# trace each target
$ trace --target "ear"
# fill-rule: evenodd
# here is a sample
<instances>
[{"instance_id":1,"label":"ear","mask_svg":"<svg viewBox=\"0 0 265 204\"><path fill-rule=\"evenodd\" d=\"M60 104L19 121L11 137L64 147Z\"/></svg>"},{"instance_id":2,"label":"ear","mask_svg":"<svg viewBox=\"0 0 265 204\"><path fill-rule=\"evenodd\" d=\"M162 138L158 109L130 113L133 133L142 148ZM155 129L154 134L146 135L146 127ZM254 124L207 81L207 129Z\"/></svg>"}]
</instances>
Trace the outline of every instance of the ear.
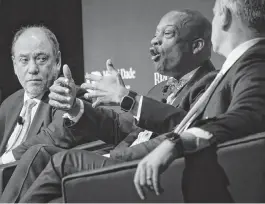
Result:
<instances>
[{"instance_id":1,"label":"ear","mask_svg":"<svg viewBox=\"0 0 265 204\"><path fill-rule=\"evenodd\" d=\"M12 55L11 57L13 65L13 68L16 75L17 75L16 68L16 64L15 57Z\"/></svg>"},{"instance_id":2,"label":"ear","mask_svg":"<svg viewBox=\"0 0 265 204\"><path fill-rule=\"evenodd\" d=\"M232 15L231 10L226 7L223 9L223 13L221 15L221 25L223 30L226 31L231 27L232 21Z\"/></svg>"},{"instance_id":3,"label":"ear","mask_svg":"<svg viewBox=\"0 0 265 204\"><path fill-rule=\"evenodd\" d=\"M58 51L56 59L56 65L58 73L60 72L61 66L61 53L62 52Z\"/></svg>"},{"instance_id":4,"label":"ear","mask_svg":"<svg viewBox=\"0 0 265 204\"><path fill-rule=\"evenodd\" d=\"M201 51L202 51L205 45L205 41L201 38L197 38L199 39L194 40L192 44L192 48L193 54L197 54Z\"/></svg>"}]
</instances>

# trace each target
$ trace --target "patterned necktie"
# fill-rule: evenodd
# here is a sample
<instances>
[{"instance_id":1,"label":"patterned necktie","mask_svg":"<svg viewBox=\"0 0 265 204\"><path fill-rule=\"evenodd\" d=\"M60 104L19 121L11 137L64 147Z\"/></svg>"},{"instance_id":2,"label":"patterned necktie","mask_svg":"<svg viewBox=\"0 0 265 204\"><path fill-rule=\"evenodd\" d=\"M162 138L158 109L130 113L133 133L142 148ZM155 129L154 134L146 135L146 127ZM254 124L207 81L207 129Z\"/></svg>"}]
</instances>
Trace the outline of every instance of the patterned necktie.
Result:
<instances>
[{"instance_id":1,"label":"patterned necktie","mask_svg":"<svg viewBox=\"0 0 265 204\"><path fill-rule=\"evenodd\" d=\"M172 92L167 98L167 104L168 104L172 105L174 101L176 98L177 94L181 91L182 87L184 87L187 83L190 80L184 79L180 79L179 81L175 79L177 82L176 84L176 81L174 85L172 85L172 89L171 92Z\"/></svg>"},{"instance_id":2,"label":"patterned necktie","mask_svg":"<svg viewBox=\"0 0 265 204\"><path fill-rule=\"evenodd\" d=\"M28 99L25 103L20 115L23 119L23 123L22 125L18 125L20 126L16 135L14 135L14 138L10 138L10 140L12 143L9 142L8 141L6 153L7 152L14 149L15 148L19 145L26 140L27 136L26 138L31 122L31 113L32 109L37 103L36 101L32 99Z\"/></svg>"}]
</instances>

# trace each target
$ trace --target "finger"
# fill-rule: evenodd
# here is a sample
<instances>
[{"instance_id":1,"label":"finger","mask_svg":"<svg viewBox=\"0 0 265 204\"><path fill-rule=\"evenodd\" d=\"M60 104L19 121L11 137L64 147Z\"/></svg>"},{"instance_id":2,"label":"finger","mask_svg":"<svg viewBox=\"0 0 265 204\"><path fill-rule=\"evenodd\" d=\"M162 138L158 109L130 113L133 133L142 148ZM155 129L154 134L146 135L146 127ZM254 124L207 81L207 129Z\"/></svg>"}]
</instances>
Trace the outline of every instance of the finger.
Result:
<instances>
[{"instance_id":1,"label":"finger","mask_svg":"<svg viewBox=\"0 0 265 204\"><path fill-rule=\"evenodd\" d=\"M88 90L86 89L93 90L94 90L96 86L95 84L83 83L81 86L81 88L85 89Z\"/></svg>"},{"instance_id":2,"label":"finger","mask_svg":"<svg viewBox=\"0 0 265 204\"><path fill-rule=\"evenodd\" d=\"M65 79L67 78L63 77L58 78L57 80L55 80L54 84L55 84L62 85L60 84L66 85L66 80Z\"/></svg>"},{"instance_id":3,"label":"finger","mask_svg":"<svg viewBox=\"0 0 265 204\"><path fill-rule=\"evenodd\" d=\"M120 74L118 72L117 76L118 76L119 83L124 87L125 87L125 84Z\"/></svg>"},{"instance_id":4,"label":"finger","mask_svg":"<svg viewBox=\"0 0 265 204\"><path fill-rule=\"evenodd\" d=\"M95 108L103 104L104 104L103 98L97 98L96 100L92 105L93 108Z\"/></svg>"},{"instance_id":5,"label":"finger","mask_svg":"<svg viewBox=\"0 0 265 204\"><path fill-rule=\"evenodd\" d=\"M92 74L86 74L85 79L87 80L94 81L98 81L102 79L102 76L100 76Z\"/></svg>"},{"instance_id":6,"label":"finger","mask_svg":"<svg viewBox=\"0 0 265 204\"><path fill-rule=\"evenodd\" d=\"M148 166L146 172L146 180L147 184L151 191L152 190L155 188L153 188L152 177L152 167L150 166Z\"/></svg>"},{"instance_id":7,"label":"finger","mask_svg":"<svg viewBox=\"0 0 265 204\"><path fill-rule=\"evenodd\" d=\"M67 110L71 108L71 105L69 104L64 104L60 103L57 101L53 100L49 100L49 104L54 107L61 110Z\"/></svg>"},{"instance_id":8,"label":"finger","mask_svg":"<svg viewBox=\"0 0 265 204\"><path fill-rule=\"evenodd\" d=\"M147 165L143 164L139 175L140 180L140 184L141 186L145 186L146 184L146 166Z\"/></svg>"},{"instance_id":9,"label":"finger","mask_svg":"<svg viewBox=\"0 0 265 204\"><path fill-rule=\"evenodd\" d=\"M63 87L58 85L54 85L49 88L50 92L55 92L56 93L65 95L70 93L70 89L66 87Z\"/></svg>"},{"instance_id":10,"label":"finger","mask_svg":"<svg viewBox=\"0 0 265 204\"><path fill-rule=\"evenodd\" d=\"M141 163L139 163L134 177L134 184L137 192L139 196L143 201L145 198L142 187L141 188L140 181L140 175L141 167Z\"/></svg>"},{"instance_id":11,"label":"finger","mask_svg":"<svg viewBox=\"0 0 265 204\"><path fill-rule=\"evenodd\" d=\"M115 72L118 78L120 84L125 87L125 84L121 76L117 70L115 69L111 60L112 59L108 59L106 62L107 71L111 73L111 72Z\"/></svg>"},{"instance_id":12,"label":"finger","mask_svg":"<svg viewBox=\"0 0 265 204\"><path fill-rule=\"evenodd\" d=\"M57 79L54 83L54 85L59 85L59 86L71 88L69 85L71 85L69 83L69 79L68 79L64 77L61 77Z\"/></svg>"},{"instance_id":13,"label":"finger","mask_svg":"<svg viewBox=\"0 0 265 204\"><path fill-rule=\"evenodd\" d=\"M160 195L160 190L159 185L160 187L159 181L159 177L158 179L159 175L158 168L154 167L153 169L153 173L152 178L153 185L156 195Z\"/></svg>"},{"instance_id":14,"label":"finger","mask_svg":"<svg viewBox=\"0 0 265 204\"><path fill-rule=\"evenodd\" d=\"M92 91L94 92L90 92L85 94L86 96L84 97L89 98L94 98L105 97L106 96L106 92L98 91Z\"/></svg>"},{"instance_id":15,"label":"finger","mask_svg":"<svg viewBox=\"0 0 265 204\"><path fill-rule=\"evenodd\" d=\"M62 103L69 103L71 101L71 97L67 96L65 96L58 94L54 92L51 92L49 95L49 99L52 100Z\"/></svg>"},{"instance_id":16,"label":"finger","mask_svg":"<svg viewBox=\"0 0 265 204\"><path fill-rule=\"evenodd\" d=\"M70 82L72 79L72 75L70 69L68 65L64 65L63 67L63 71L64 77L68 79Z\"/></svg>"},{"instance_id":17,"label":"finger","mask_svg":"<svg viewBox=\"0 0 265 204\"><path fill-rule=\"evenodd\" d=\"M109 59L106 61L106 65L107 71L111 73L111 72L115 72L118 73L118 72L114 67L112 62L111 59Z\"/></svg>"}]
</instances>

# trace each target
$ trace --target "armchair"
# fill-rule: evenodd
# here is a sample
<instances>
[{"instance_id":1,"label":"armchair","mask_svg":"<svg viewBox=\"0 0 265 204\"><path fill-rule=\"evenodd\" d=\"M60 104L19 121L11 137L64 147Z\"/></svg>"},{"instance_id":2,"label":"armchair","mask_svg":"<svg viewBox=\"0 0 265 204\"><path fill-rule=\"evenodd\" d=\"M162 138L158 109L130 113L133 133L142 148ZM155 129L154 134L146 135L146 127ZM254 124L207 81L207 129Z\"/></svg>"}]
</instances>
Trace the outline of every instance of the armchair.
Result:
<instances>
[{"instance_id":1,"label":"armchair","mask_svg":"<svg viewBox=\"0 0 265 204\"><path fill-rule=\"evenodd\" d=\"M265 132L220 144L218 147L216 160L222 169L226 178L223 179L228 181L228 189L232 198L236 202L265 202L265 195L264 191L265 187ZM63 196L64 202L73 202L77 203L86 202L119 202L123 203L130 202L142 202L136 192L133 182L134 174L139 161L133 161L87 172L83 172L70 175L64 178L62 182ZM183 179L183 172L188 170L191 173L197 173L192 171L200 171L202 163L197 162L190 170L183 157L175 160L171 165L168 170L161 175L161 182L164 192L159 196L154 195L152 192L148 192L146 202L184 202L188 199L184 197L183 184L186 191L190 189L195 185L200 186L193 182L186 183ZM196 202L197 199L187 198ZM201 188L206 188L202 182ZM209 192L211 196L211 190L208 186ZM211 172L205 172L206 175Z\"/></svg>"}]
</instances>

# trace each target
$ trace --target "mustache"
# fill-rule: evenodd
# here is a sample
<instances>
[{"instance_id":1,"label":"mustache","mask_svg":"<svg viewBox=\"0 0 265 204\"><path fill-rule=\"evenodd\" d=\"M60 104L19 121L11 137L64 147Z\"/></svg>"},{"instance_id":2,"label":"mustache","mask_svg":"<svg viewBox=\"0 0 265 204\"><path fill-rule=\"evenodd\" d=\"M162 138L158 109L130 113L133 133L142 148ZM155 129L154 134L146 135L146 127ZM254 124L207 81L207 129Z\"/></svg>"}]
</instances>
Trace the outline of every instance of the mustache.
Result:
<instances>
[{"instance_id":1,"label":"mustache","mask_svg":"<svg viewBox=\"0 0 265 204\"><path fill-rule=\"evenodd\" d=\"M153 56L155 56L161 53L160 52L158 49L159 48L157 48L153 46L149 48L150 54Z\"/></svg>"}]
</instances>

